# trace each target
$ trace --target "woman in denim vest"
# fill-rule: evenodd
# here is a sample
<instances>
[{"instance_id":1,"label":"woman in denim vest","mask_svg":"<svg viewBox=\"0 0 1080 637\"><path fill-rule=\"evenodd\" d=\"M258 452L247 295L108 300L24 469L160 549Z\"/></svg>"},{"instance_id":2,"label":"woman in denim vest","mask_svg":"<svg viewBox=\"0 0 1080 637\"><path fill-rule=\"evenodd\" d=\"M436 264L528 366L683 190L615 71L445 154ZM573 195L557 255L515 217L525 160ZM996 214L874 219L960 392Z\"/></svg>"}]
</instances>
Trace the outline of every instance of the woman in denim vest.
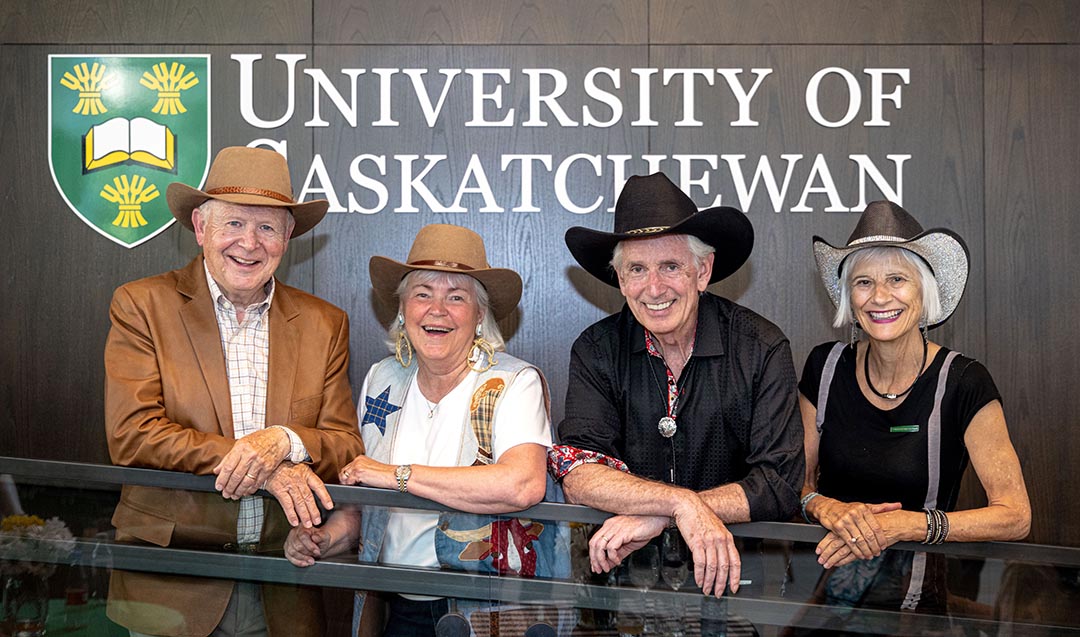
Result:
<instances>
[{"instance_id":1,"label":"woman in denim vest","mask_svg":"<svg viewBox=\"0 0 1080 637\"><path fill-rule=\"evenodd\" d=\"M337 513L319 529L295 529L286 545L286 554L295 565L304 566L357 545L361 536L360 561L413 567L450 568L517 576L556 575L567 552L554 549L559 527L521 518L492 519L491 514L519 511L541 502L547 489L545 465L551 434L546 385L538 369L505 353L505 344L496 322L513 312L521 296L522 280L513 270L489 267L482 238L467 228L430 224L419 231L405 263L379 256L372 257L368 268L377 297L398 311L389 328L390 356L374 365L365 378L358 410L366 452L341 470L341 483L397 490L441 503L458 512L440 513L403 508L365 507L361 518L355 511ZM358 628L362 615L369 633L393 636L434 634L436 622L453 610L465 615L490 604L419 594L385 594L385 625L363 612L366 596L359 593L354 621Z\"/></svg>"}]
</instances>

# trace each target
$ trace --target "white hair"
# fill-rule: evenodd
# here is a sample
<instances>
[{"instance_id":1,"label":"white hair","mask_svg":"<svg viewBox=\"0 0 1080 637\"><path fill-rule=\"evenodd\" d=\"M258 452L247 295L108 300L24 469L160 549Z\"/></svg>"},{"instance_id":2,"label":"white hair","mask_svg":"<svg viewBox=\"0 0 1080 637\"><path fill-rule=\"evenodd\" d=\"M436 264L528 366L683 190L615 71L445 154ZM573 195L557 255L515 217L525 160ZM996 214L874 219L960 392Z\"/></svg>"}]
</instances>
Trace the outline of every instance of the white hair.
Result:
<instances>
[{"instance_id":1,"label":"white hair","mask_svg":"<svg viewBox=\"0 0 1080 637\"><path fill-rule=\"evenodd\" d=\"M470 290L482 314L481 325L481 336L497 351L505 351L505 341L491 308L489 296L483 284L470 275L429 270L412 270L404 276L396 289L395 294L399 300L398 313L403 315L404 311L403 297L412 286L421 284L444 283L453 288ZM395 315L388 327L388 345L391 352L395 351L398 337L404 330Z\"/></svg>"},{"instance_id":2,"label":"white hair","mask_svg":"<svg viewBox=\"0 0 1080 637\"><path fill-rule=\"evenodd\" d=\"M202 222L203 229L211 220L224 206L222 201L214 199L207 199L207 200L195 207L200 211Z\"/></svg>"},{"instance_id":3,"label":"white hair","mask_svg":"<svg viewBox=\"0 0 1080 637\"><path fill-rule=\"evenodd\" d=\"M255 205L234 203L216 199L210 198L195 207L200 211L202 218L202 228L204 229L211 219L227 207L252 208L264 208L279 209L276 207L267 207ZM285 233L287 237L290 236L295 225L295 219L290 208L284 208L286 215L286 222Z\"/></svg>"},{"instance_id":4,"label":"white hair","mask_svg":"<svg viewBox=\"0 0 1080 637\"><path fill-rule=\"evenodd\" d=\"M685 234L671 235L685 238L687 246L693 257L695 268L700 268L707 256L715 252L715 248L693 235ZM634 241L640 239L628 239L618 242L612 252L612 257L609 263L617 274L623 265L623 244L629 241Z\"/></svg>"},{"instance_id":5,"label":"white hair","mask_svg":"<svg viewBox=\"0 0 1080 637\"><path fill-rule=\"evenodd\" d=\"M922 314L920 318L920 325L926 325L938 322L942 313L938 283L928 264L921 257L910 251L902 248L890 246L878 246L857 250L843 261L839 278L839 301L833 322L833 327L842 328L852 323L854 319L851 303L851 271L866 261L878 259L898 259L906 263L916 272L922 298Z\"/></svg>"}]
</instances>

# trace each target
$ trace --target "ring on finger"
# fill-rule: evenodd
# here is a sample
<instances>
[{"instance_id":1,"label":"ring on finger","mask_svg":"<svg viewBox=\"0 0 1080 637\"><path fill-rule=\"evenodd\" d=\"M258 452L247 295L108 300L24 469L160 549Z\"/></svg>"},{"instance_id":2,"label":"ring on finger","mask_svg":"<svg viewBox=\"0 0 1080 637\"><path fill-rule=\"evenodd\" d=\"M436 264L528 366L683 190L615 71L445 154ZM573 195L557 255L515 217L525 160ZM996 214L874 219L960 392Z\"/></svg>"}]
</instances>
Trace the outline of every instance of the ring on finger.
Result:
<instances>
[{"instance_id":1,"label":"ring on finger","mask_svg":"<svg viewBox=\"0 0 1080 637\"><path fill-rule=\"evenodd\" d=\"M856 543L862 539L861 536L852 536L849 541L852 543Z\"/></svg>"},{"instance_id":2,"label":"ring on finger","mask_svg":"<svg viewBox=\"0 0 1080 637\"><path fill-rule=\"evenodd\" d=\"M250 473L245 473L246 477L252 479L252 480L256 479L257 476L254 475Z\"/></svg>"}]
</instances>

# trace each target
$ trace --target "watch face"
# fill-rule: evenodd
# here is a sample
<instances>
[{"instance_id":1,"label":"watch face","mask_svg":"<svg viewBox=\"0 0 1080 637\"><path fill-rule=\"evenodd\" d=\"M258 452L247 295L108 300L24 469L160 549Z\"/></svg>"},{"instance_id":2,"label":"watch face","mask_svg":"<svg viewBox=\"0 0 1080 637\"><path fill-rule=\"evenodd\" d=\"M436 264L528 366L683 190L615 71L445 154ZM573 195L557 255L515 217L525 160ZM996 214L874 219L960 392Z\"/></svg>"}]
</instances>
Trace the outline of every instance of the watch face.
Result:
<instances>
[{"instance_id":1,"label":"watch face","mask_svg":"<svg viewBox=\"0 0 1080 637\"><path fill-rule=\"evenodd\" d=\"M407 492L407 483L411 475L411 465L399 465L395 470L395 475L398 485L398 490L401 492Z\"/></svg>"}]
</instances>

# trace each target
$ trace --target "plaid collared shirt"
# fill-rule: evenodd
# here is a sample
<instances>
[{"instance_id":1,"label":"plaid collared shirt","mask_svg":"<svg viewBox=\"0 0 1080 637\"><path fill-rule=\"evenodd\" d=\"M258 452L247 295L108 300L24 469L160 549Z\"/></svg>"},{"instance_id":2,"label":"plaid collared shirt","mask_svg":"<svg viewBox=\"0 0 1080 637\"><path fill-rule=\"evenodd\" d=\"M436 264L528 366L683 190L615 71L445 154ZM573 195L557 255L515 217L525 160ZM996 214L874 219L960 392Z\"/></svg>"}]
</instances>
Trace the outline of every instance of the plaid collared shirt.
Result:
<instances>
[{"instance_id":1,"label":"plaid collared shirt","mask_svg":"<svg viewBox=\"0 0 1080 637\"><path fill-rule=\"evenodd\" d=\"M274 291L274 278L270 279L265 288L266 299L244 309L244 323L238 323L235 306L224 295L203 262L213 303L225 358L231 401L234 437L238 439L265 427L269 348L269 327L268 314ZM254 496L241 497L237 529L237 543L255 543L259 541L264 518L262 497Z\"/></svg>"}]
</instances>

